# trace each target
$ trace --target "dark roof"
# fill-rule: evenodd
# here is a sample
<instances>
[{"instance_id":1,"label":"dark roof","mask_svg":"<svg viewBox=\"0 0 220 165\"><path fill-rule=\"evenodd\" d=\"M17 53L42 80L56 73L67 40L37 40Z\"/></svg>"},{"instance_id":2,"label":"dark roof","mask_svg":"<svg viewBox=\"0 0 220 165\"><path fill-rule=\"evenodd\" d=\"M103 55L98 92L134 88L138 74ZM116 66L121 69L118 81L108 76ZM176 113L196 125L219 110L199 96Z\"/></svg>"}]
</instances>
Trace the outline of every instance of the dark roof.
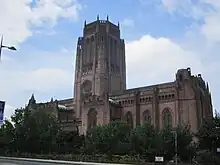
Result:
<instances>
[{"instance_id":1,"label":"dark roof","mask_svg":"<svg viewBox=\"0 0 220 165\"><path fill-rule=\"evenodd\" d=\"M165 85L171 85L175 82L166 82L168 83L164 83L152 85L146 86L138 87L127 89L125 91L117 93L112 94L111 96L121 95L124 94L133 92L141 90L146 88L150 88L159 87Z\"/></svg>"}]
</instances>

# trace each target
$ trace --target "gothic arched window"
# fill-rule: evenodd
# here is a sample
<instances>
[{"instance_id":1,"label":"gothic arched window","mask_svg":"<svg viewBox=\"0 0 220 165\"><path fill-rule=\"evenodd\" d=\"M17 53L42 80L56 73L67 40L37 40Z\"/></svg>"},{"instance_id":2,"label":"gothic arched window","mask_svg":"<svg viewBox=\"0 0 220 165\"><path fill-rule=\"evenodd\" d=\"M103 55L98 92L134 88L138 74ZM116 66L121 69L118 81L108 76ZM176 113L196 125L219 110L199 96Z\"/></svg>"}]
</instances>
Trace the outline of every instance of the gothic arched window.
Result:
<instances>
[{"instance_id":1,"label":"gothic arched window","mask_svg":"<svg viewBox=\"0 0 220 165\"><path fill-rule=\"evenodd\" d=\"M87 121L88 125L88 129L90 129L96 126L97 126L97 113L95 109L93 108L91 108L88 113L88 120Z\"/></svg>"},{"instance_id":2,"label":"gothic arched window","mask_svg":"<svg viewBox=\"0 0 220 165\"><path fill-rule=\"evenodd\" d=\"M163 119L163 126L164 128L168 127L172 127L172 115L169 109L168 110L167 108L163 110L163 115L162 113Z\"/></svg>"},{"instance_id":3,"label":"gothic arched window","mask_svg":"<svg viewBox=\"0 0 220 165\"><path fill-rule=\"evenodd\" d=\"M142 117L143 115L143 123L146 124L151 124L151 118L150 111L148 110L146 110L144 111Z\"/></svg>"},{"instance_id":4,"label":"gothic arched window","mask_svg":"<svg viewBox=\"0 0 220 165\"><path fill-rule=\"evenodd\" d=\"M132 129L133 127L133 117L131 112L129 111L128 111L125 116L125 119L128 124L131 125Z\"/></svg>"}]
</instances>

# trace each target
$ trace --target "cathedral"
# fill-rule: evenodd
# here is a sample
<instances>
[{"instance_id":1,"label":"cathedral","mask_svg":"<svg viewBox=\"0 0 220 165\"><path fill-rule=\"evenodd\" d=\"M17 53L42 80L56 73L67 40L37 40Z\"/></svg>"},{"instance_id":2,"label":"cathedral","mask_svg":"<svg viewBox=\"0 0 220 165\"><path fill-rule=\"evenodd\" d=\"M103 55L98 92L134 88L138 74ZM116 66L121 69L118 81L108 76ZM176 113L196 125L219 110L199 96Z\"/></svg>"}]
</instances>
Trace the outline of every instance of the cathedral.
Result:
<instances>
[{"instance_id":1,"label":"cathedral","mask_svg":"<svg viewBox=\"0 0 220 165\"><path fill-rule=\"evenodd\" d=\"M96 21L89 23L84 22L83 37L78 38L76 55L74 91L73 98L68 99L51 101L47 103L36 103L33 95L29 101L29 105L39 105L44 109L48 109L56 115L63 127L67 130L73 130L77 128L81 134L85 134L88 130L97 125L107 124L115 120L121 120L127 122L134 128L138 125L146 123L152 124L157 129L161 129L168 126L175 127L178 125L190 125L191 132L197 132L202 123L206 120L212 118L213 114L211 96L208 84L203 79L201 74L196 75L192 75L190 68L181 69L177 70L174 81L165 83L129 89L126 86L126 65L125 42L120 36L120 24L116 25L110 22L107 16L107 20L100 20L98 16Z\"/></svg>"}]
</instances>

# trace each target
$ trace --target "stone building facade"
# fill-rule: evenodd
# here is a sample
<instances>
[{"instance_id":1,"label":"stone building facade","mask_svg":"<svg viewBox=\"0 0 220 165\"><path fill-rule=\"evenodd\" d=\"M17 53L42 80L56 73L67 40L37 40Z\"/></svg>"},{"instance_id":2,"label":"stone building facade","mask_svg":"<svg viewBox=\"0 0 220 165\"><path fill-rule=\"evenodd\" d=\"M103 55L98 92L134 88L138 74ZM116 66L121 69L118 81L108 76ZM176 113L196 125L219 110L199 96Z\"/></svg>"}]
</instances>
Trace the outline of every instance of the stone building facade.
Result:
<instances>
[{"instance_id":1,"label":"stone building facade","mask_svg":"<svg viewBox=\"0 0 220 165\"><path fill-rule=\"evenodd\" d=\"M78 37L75 70L74 96L73 99L62 100L58 101L60 105L72 107L66 110L67 115L72 113L75 122L81 134L85 134L87 130L97 125L103 125L115 120L122 120L127 122L135 128L138 124L148 123L152 124L158 129L168 126L174 127L178 125L191 125L191 132L196 132L205 119L211 118L213 114L211 96L208 85L203 79L200 73L196 76L191 74L190 68L180 69L176 72L176 76L175 81L161 84L130 89L126 89L126 73L125 50L125 45L124 40L120 38L120 26L112 23L108 20L99 20L98 16L96 21L84 24L83 37Z\"/></svg>"},{"instance_id":2,"label":"stone building facade","mask_svg":"<svg viewBox=\"0 0 220 165\"><path fill-rule=\"evenodd\" d=\"M36 110L43 111L50 114L54 116L58 119L62 129L65 131L73 131L77 130L76 125L76 121L74 115L72 100L74 99L57 100L53 100L53 97L49 102L41 103L37 103L35 98L33 94L32 94L31 98L30 98L27 106L33 111Z\"/></svg>"}]
</instances>

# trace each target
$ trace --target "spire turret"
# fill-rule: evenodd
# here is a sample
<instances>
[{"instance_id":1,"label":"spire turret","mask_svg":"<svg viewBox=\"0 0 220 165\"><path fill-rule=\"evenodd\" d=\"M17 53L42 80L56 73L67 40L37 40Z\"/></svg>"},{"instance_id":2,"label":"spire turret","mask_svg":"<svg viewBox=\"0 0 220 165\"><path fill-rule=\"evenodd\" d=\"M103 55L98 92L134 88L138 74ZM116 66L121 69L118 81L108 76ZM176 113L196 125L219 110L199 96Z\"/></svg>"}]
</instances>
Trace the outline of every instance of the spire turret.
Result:
<instances>
[{"instance_id":1,"label":"spire turret","mask_svg":"<svg viewBox=\"0 0 220 165\"><path fill-rule=\"evenodd\" d=\"M33 93L30 99L29 98L29 103L27 104L31 105L36 103L36 101Z\"/></svg>"}]
</instances>

